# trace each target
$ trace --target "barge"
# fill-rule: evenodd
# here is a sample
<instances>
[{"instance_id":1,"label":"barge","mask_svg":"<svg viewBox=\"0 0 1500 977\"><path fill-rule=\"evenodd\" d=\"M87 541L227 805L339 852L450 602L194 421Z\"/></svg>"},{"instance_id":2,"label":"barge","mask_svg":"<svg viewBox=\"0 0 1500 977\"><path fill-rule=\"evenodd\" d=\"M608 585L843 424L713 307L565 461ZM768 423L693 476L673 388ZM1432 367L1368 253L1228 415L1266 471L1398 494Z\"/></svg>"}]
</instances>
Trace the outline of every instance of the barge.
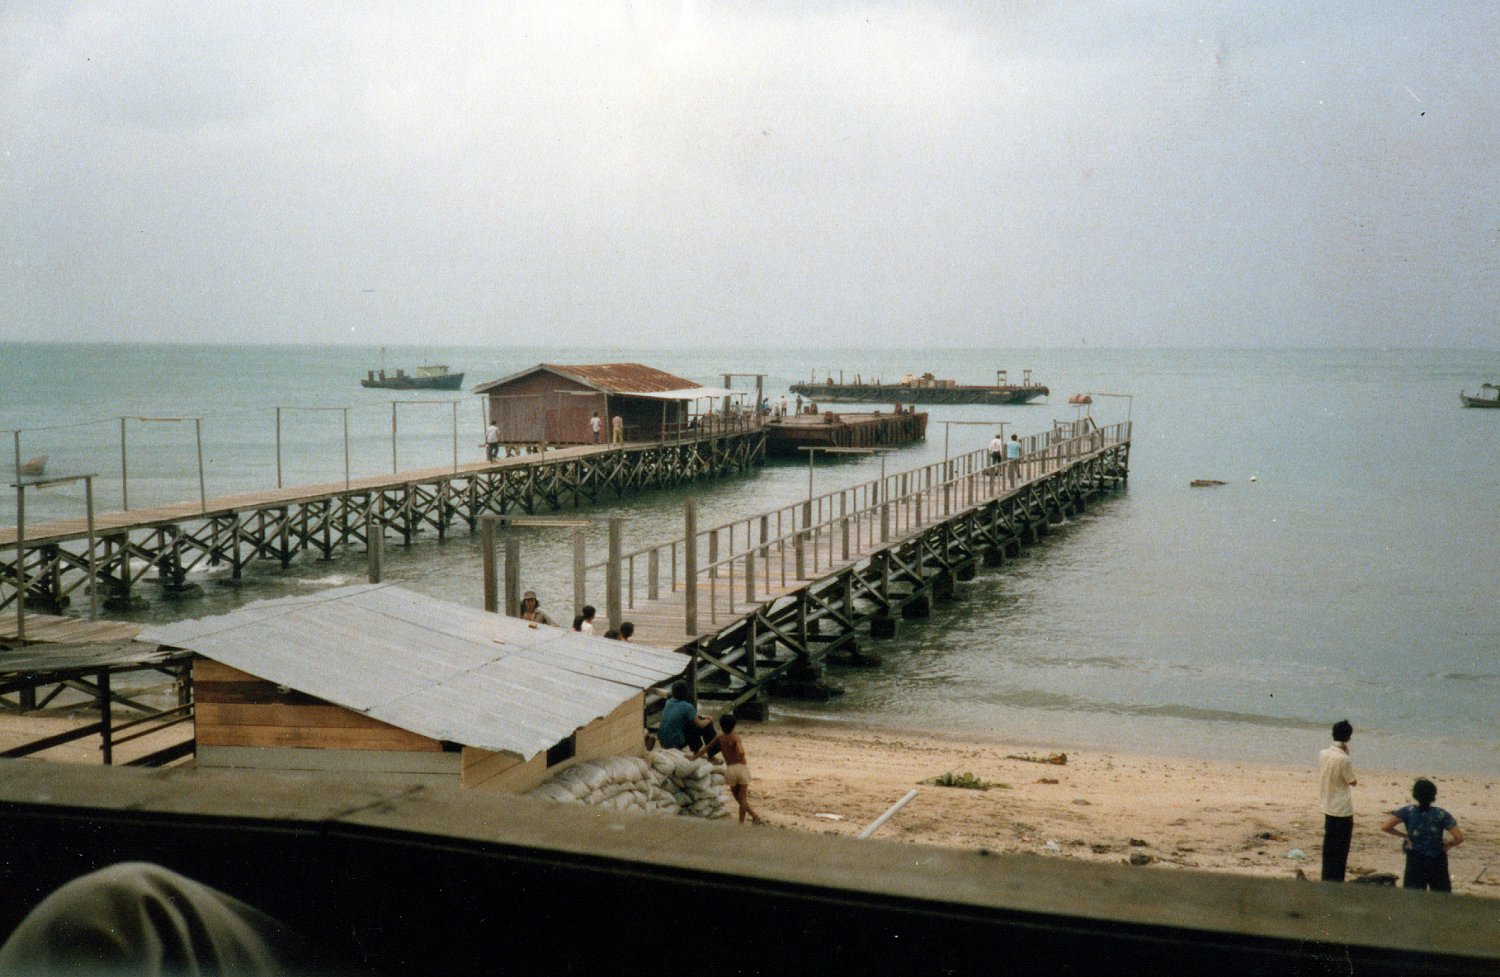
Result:
<instances>
[{"instance_id":1,"label":"barge","mask_svg":"<svg viewBox=\"0 0 1500 977\"><path fill-rule=\"evenodd\" d=\"M893 412L847 413L831 412L793 414L767 422L767 454L776 457L795 457L803 447L890 447L924 439L928 418L927 412L917 412L912 408L903 409L898 405Z\"/></svg>"},{"instance_id":2,"label":"barge","mask_svg":"<svg viewBox=\"0 0 1500 977\"><path fill-rule=\"evenodd\" d=\"M1009 384L1006 370L997 370L995 385L960 385L951 379L940 379L929 373L916 376L908 374L897 383L871 382L856 376L853 382L845 383L842 372L836 382L830 374L820 383L814 375L808 382L800 382L789 387L791 392L815 401L938 404L974 404L997 405L1024 404L1049 394L1048 387L1032 382L1030 369L1025 369L1021 384Z\"/></svg>"}]
</instances>

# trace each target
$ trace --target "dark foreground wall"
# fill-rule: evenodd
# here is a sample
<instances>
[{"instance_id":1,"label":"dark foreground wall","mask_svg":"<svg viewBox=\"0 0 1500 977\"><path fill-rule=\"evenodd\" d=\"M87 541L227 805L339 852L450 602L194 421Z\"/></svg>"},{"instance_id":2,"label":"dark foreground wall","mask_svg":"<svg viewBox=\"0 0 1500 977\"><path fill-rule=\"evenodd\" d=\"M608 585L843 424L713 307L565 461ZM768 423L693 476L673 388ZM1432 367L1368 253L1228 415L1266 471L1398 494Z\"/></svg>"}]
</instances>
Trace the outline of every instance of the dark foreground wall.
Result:
<instances>
[{"instance_id":1,"label":"dark foreground wall","mask_svg":"<svg viewBox=\"0 0 1500 977\"><path fill-rule=\"evenodd\" d=\"M400 973L1135 974L1500 974L1500 903L1490 900L1005 856L742 828L732 823L643 818L460 791L285 774L87 768L0 760L0 932L7 933L31 905L66 879L120 860L153 860L233 894L299 927L352 972Z\"/></svg>"}]
</instances>

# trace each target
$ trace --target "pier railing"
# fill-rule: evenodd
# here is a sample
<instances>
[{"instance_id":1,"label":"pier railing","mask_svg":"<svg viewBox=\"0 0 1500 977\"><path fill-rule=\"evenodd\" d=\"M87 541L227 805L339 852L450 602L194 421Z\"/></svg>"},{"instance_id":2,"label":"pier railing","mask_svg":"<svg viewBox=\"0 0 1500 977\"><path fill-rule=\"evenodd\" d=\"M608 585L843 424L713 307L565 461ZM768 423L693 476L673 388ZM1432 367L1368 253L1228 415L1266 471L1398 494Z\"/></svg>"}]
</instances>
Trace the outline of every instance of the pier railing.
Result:
<instances>
[{"instance_id":1,"label":"pier railing","mask_svg":"<svg viewBox=\"0 0 1500 977\"><path fill-rule=\"evenodd\" d=\"M609 559L574 567L584 577L573 586L579 603L588 591L588 573L605 573L606 606L624 611L684 590L683 634L696 636L702 624L717 625L721 614L736 615L742 605L754 606L777 591L819 576L869 551L1066 467L1087 456L1130 440L1130 422L1101 427L1086 419L1055 424L1053 430L1023 438L1020 459L995 463L986 448L828 492L705 529L697 529L694 505L689 503L685 535L620 554L614 572ZM706 598L703 620L699 620L699 596Z\"/></svg>"}]
</instances>

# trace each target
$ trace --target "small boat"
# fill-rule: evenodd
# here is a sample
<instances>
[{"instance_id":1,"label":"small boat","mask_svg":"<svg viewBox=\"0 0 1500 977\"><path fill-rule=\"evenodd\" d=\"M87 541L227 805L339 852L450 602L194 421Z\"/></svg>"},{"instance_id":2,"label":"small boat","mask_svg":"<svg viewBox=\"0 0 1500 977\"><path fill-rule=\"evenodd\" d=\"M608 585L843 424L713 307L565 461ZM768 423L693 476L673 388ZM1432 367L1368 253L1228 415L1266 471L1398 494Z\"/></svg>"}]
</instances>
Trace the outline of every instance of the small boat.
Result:
<instances>
[{"instance_id":1,"label":"small boat","mask_svg":"<svg viewBox=\"0 0 1500 977\"><path fill-rule=\"evenodd\" d=\"M1488 396L1481 394L1473 397L1461 390L1460 396L1463 406L1477 408L1500 408L1500 385L1489 383L1481 384L1481 390L1491 391Z\"/></svg>"},{"instance_id":2,"label":"small boat","mask_svg":"<svg viewBox=\"0 0 1500 977\"><path fill-rule=\"evenodd\" d=\"M41 455L29 459L21 463L17 469L17 477L38 477L44 474L48 459L48 455Z\"/></svg>"},{"instance_id":3,"label":"small boat","mask_svg":"<svg viewBox=\"0 0 1500 977\"><path fill-rule=\"evenodd\" d=\"M399 368L389 375L384 367L385 351L382 347L380 370L367 370L367 376L360 381L363 387L370 388L400 390L458 390L461 386L465 374L450 372L448 366L442 364L417 366L411 374Z\"/></svg>"}]
</instances>

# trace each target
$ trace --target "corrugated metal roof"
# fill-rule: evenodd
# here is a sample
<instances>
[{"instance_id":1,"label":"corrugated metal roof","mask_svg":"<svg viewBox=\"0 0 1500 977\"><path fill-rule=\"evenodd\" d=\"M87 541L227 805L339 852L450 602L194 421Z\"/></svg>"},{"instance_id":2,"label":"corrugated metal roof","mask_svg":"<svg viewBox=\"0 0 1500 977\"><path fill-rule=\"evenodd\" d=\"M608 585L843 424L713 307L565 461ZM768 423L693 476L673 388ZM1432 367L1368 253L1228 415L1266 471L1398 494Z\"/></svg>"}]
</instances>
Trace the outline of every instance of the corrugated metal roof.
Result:
<instances>
[{"instance_id":1,"label":"corrugated metal roof","mask_svg":"<svg viewBox=\"0 0 1500 977\"><path fill-rule=\"evenodd\" d=\"M555 627L530 628L524 621L432 599L389 584L341 587L311 595L258 602L224 615L148 628L140 639L192 651L235 668L431 738L517 754L528 760L588 723L609 713L646 687L681 674L687 660L673 652L586 635Z\"/></svg>"},{"instance_id":2,"label":"corrugated metal roof","mask_svg":"<svg viewBox=\"0 0 1500 977\"><path fill-rule=\"evenodd\" d=\"M0 677L109 669L119 669L160 664L180 656L173 652L160 649L156 644L131 640L86 642L30 645L22 648L0 651Z\"/></svg>"},{"instance_id":3,"label":"corrugated metal roof","mask_svg":"<svg viewBox=\"0 0 1500 977\"><path fill-rule=\"evenodd\" d=\"M630 394L697 389L699 383L638 363L624 363L569 365L548 364L544 363L474 387L471 392L484 393L541 370L545 370L603 392L613 394Z\"/></svg>"}]
</instances>

